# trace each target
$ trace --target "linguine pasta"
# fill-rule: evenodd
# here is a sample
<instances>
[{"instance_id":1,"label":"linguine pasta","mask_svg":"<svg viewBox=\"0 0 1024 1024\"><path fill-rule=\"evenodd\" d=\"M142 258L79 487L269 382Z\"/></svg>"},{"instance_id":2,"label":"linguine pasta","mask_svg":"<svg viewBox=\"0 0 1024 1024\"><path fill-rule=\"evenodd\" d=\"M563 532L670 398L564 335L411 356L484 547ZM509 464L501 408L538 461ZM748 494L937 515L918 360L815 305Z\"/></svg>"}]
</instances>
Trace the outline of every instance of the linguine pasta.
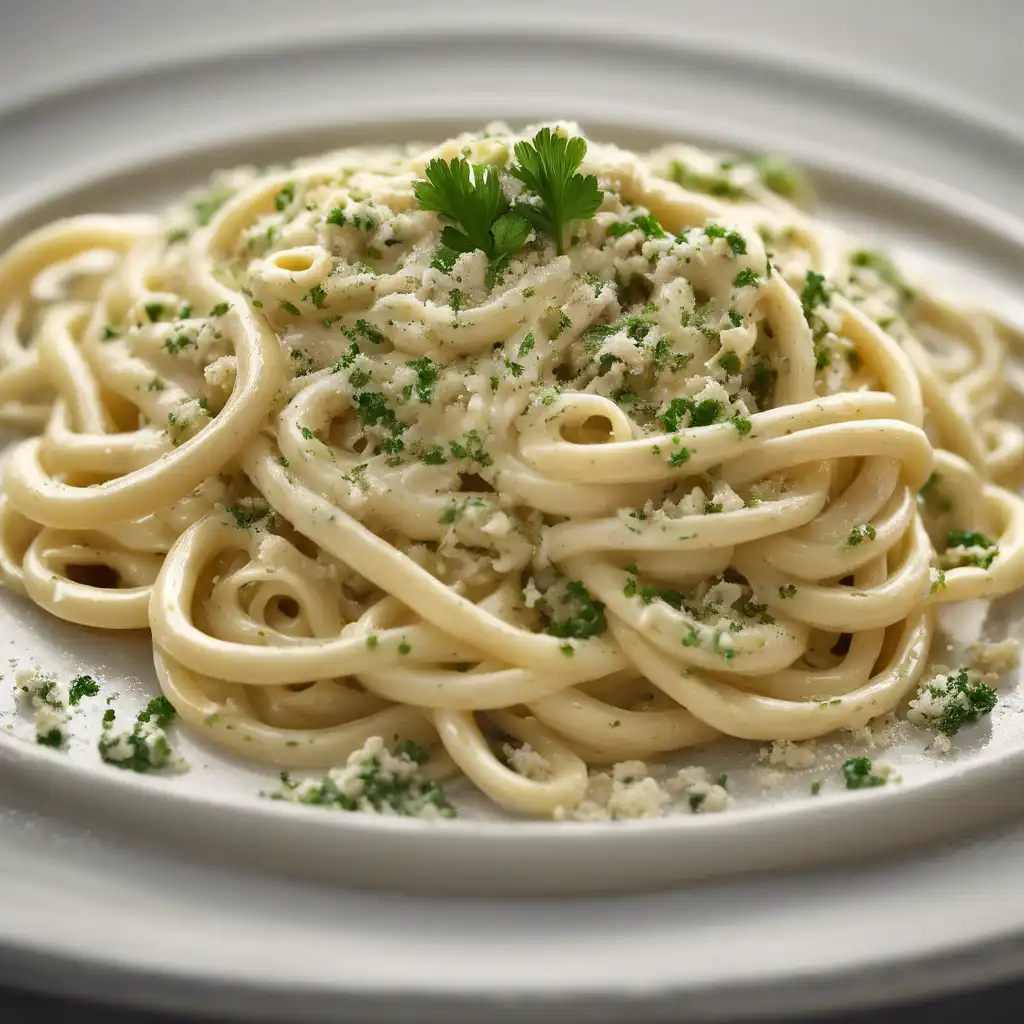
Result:
<instances>
[{"instance_id":1,"label":"linguine pasta","mask_svg":"<svg viewBox=\"0 0 1024 1024\"><path fill-rule=\"evenodd\" d=\"M0 569L5 583L60 619L106 629L150 628L160 687L187 724L238 755L291 768L332 768L375 736L430 749L429 775L462 773L502 807L547 816L580 804L592 765L666 756L724 734L754 740L805 740L893 711L913 693L927 665L935 604L1010 593L1024 582L1024 508L1018 495L1024 435L1008 417L1007 351L1020 340L992 316L907 284L892 263L803 212L810 195L799 176L772 162L730 162L678 145L642 155L591 142L580 171L596 176L601 203L555 238L536 228L506 257L442 245L446 220L420 202L415 186L436 156L497 168L502 209L538 208L530 189L512 173L516 135L500 125L429 148L347 150L282 169L233 171L160 217L84 216L51 224L14 245L0 261L0 419L33 432L8 452L0 502Z\"/></svg>"}]
</instances>

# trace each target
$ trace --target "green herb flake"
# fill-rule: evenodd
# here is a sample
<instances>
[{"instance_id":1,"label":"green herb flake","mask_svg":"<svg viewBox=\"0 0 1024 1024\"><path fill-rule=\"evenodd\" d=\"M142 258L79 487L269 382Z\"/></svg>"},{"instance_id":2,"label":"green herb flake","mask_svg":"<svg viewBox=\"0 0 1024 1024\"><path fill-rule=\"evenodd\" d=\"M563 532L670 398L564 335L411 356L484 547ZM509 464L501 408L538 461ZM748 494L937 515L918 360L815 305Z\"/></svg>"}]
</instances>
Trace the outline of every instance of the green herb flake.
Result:
<instances>
[{"instance_id":1,"label":"green herb flake","mask_svg":"<svg viewBox=\"0 0 1024 1024\"><path fill-rule=\"evenodd\" d=\"M83 697L99 695L100 690L99 686L91 676L87 675L82 675L73 679L69 687L69 703L73 706L78 704Z\"/></svg>"},{"instance_id":2,"label":"green herb flake","mask_svg":"<svg viewBox=\"0 0 1024 1024\"><path fill-rule=\"evenodd\" d=\"M858 789L878 787L887 783L884 775L874 774L872 760L867 757L861 756L847 759L842 766L842 771L847 789Z\"/></svg>"},{"instance_id":3,"label":"green herb flake","mask_svg":"<svg viewBox=\"0 0 1024 1024\"><path fill-rule=\"evenodd\" d=\"M876 537L876 529L871 523L857 525L852 528L845 542L847 547L856 547L866 541L873 541Z\"/></svg>"},{"instance_id":4,"label":"green herb flake","mask_svg":"<svg viewBox=\"0 0 1024 1024\"><path fill-rule=\"evenodd\" d=\"M603 634L607 627L603 603L592 598L588 589L581 581L572 580L566 586L566 603L572 606L574 613L562 618L551 618L546 627L546 632L550 635L564 639L583 639Z\"/></svg>"},{"instance_id":5,"label":"green herb flake","mask_svg":"<svg viewBox=\"0 0 1024 1024\"><path fill-rule=\"evenodd\" d=\"M285 210L294 201L295 195L295 184L291 182L280 189L275 196L275 209L280 212Z\"/></svg>"},{"instance_id":6,"label":"green herb flake","mask_svg":"<svg viewBox=\"0 0 1024 1024\"><path fill-rule=\"evenodd\" d=\"M829 300L829 293L824 276L810 269L806 276L800 299L805 315L809 318L816 307L827 304Z\"/></svg>"}]
</instances>

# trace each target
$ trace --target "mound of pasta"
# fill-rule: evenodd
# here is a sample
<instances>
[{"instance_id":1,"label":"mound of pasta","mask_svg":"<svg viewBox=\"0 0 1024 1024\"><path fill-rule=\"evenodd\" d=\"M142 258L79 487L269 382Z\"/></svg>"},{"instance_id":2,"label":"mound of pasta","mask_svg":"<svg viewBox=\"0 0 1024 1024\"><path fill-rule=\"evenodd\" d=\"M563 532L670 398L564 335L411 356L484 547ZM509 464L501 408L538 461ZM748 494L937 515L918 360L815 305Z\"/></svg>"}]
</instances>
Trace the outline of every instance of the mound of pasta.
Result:
<instances>
[{"instance_id":1,"label":"mound of pasta","mask_svg":"<svg viewBox=\"0 0 1024 1024\"><path fill-rule=\"evenodd\" d=\"M8 450L0 509L0 568L5 583L60 619L107 629L149 628L162 692L189 725L240 756L295 769L337 769L372 739L416 753L427 779L462 773L502 807L533 815L570 814L587 793L588 768L631 759L660 759L723 734L753 740L801 740L866 723L910 698L927 665L935 604L1010 593L1024 582L1024 507L1012 489L1021 479L1024 434L1009 419L1004 359L1019 339L997 318L910 286L891 261L808 216L809 186L777 160L729 160L678 145L643 155L586 141L575 124L516 133L500 125L432 147L346 150L284 168L227 172L161 216L85 216L49 225L15 244L0 261L0 420L35 432Z\"/></svg>"}]
</instances>

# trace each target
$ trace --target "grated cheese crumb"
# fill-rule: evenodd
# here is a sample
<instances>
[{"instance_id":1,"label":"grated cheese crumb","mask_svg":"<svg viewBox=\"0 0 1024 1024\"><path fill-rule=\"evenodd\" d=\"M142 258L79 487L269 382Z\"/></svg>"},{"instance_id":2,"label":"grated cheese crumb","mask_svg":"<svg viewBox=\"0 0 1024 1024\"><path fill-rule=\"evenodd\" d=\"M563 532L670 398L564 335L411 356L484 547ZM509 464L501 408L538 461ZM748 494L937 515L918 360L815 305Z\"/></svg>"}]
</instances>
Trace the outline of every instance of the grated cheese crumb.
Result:
<instances>
[{"instance_id":1,"label":"grated cheese crumb","mask_svg":"<svg viewBox=\"0 0 1024 1024\"><path fill-rule=\"evenodd\" d=\"M503 744L503 750L510 766L519 774L528 779L535 781L544 781L551 776L551 765L548 759L532 748L529 743L525 743L518 747L508 744Z\"/></svg>"},{"instance_id":2,"label":"grated cheese crumb","mask_svg":"<svg viewBox=\"0 0 1024 1024\"><path fill-rule=\"evenodd\" d=\"M789 740L776 740L771 742L770 746L762 747L757 755L760 763L775 766L781 765L791 769L797 770L809 768L815 764L817 756L816 744L813 740L801 745Z\"/></svg>"},{"instance_id":3,"label":"grated cheese crumb","mask_svg":"<svg viewBox=\"0 0 1024 1024\"><path fill-rule=\"evenodd\" d=\"M968 648L974 668L980 673L991 674L997 678L1005 675L1020 665L1021 644L1012 638L997 642L978 641Z\"/></svg>"}]
</instances>

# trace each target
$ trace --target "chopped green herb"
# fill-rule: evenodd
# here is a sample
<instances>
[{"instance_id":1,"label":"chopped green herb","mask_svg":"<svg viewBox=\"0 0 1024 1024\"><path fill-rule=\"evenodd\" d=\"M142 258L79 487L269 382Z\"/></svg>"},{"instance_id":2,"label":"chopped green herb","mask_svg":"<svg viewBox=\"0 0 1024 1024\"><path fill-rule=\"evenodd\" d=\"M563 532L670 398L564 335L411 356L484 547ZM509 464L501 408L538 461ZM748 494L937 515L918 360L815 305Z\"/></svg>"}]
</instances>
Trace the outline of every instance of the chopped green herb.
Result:
<instances>
[{"instance_id":1,"label":"chopped green herb","mask_svg":"<svg viewBox=\"0 0 1024 1024\"><path fill-rule=\"evenodd\" d=\"M386 336L377 328L360 317L352 328L342 328L342 333L351 341L356 342L364 340L372 344L380 344L387 341Z\"/></svg>"},{"instance_id":2,"label":"chopped green herb","mask_svg":"<svg viewBox=\"0 0 1024 1024\"><path fill-rule=\"evenodd\" d=\"M706 399L696 403L690 398L676 398L671 400L659 417L666 431L675 432L681 428L684 416L689 413L691 426L696 427L708 426L717 422L722 411L722 406L719 401L712 399Z\"/></svg>"},{"instance_id":3,"label":"chopped green herb","mask_svg":"<svg viewBox=\"0 0 1024 1024\"><path fill-rule=\"evenodd\" d=\"M72 705L77 705L83 697L92 696L96 696L99 692L99 686L91 676L87 675L81 675L72 680L69 689L69 703Z\"/></svg>"},{"instance_id":4,"label":"chopped green herb","mask_svg":"<svg viewBox=\"0 0 1024 1024\"><path fill-rule=\"evenodd\" d=\"M427 356L415 360L407 361L405 365L415 370L417 375L416 393L420 402L428 404L433 401L433 388L438 378L440 370L439 365Z\"/></svg>"},{"instance_id":5,"label":"chopped green herb","mask_svg":"<svg viewBox=\"0 0 1024 1024\"><path fill-rule=\"evenodd\" d=\"M973 723L993 710L997 702L997 693L982 681L972 680L968 668L961 668L957 673L947 676L942 684L933 684L927 687L928 693L939 702L940 712L938 716L926 715L931 718L937 731L952 738L965 724Z\"/></svg>"},{"instance_id":6,"label":"chopped green herb","mask_svg":"<svg viewBox=\"0 0 1024 1024\"><path fill-rule=\"evenodd\" d=\"M720 238L725 240L731 251L733 256L744 255L747 251L745 239L737 232L733 230L728 230L720 225L714 223L705 225L704 232L710 238L716 239Z\"/></svg>"},{"instance_id":7,"label":"chopped green herb","mask_svg":"<svg viewBox=\"0 0 1024 1024\"><path fill-rule=\"evenodd\" d=\"M974 566L987 570L999 553L999 549L996 543L980 532L969 532L954 530L948 532L946 542L947 550L955 548L972 549L984 549L979 553L973 551L969 553L965 551L958 561L961 566Z\"/></svg>"},{"instance_id":8,"label":"chopped green herb","mask_svg":"<svg viewBox=\"0 0 1024 1024\"><path fill-rule=\"evenodd\" d=\"M731 350L723 350L719 357L719 364L724 372L729 376L733 376L740 372L741 368L740 358L736 352Z\"/></svg>"},{"instance_id":9,"label":"chopped green herb","mask_svg":"<svg viewBox=\"0 0 1024 1024\"><path fill-rule=\"evenodd\" d=\"M841 766L847 789L854 789L871 788L884 785L886 781L885 775L874 774L872 762L868 757L861 756L847 759Z\"/></svg>"},{"instance_id":10,"label":"chopped green herb","mask_svg":"<svg viewBox=\"0 0 1024 1024\"><path fill-rule=\"evenodd\" d=\"M806 276L804 285L800 298L805 315L810 317L814 309L818 306L826 304L829 300L829 294L824 276L810 269Z\"/></svg>"},{"instance_id":11,"label":"chopped green herb","mask_svg":"<svg viewBox=\"0 0 1024 1024\"><path fill-rule=\"evenodd\" d=\"M225 510L234 518L236 526L240 529L248 529L270 514L269 506L249 506L243 507L232 505Z\"/></svg>"},{"instance_id":12,"label":"chopped green herb","mask_svg":"<svg viewBox=\"0 0 1024 1024\"><path fill-rule=\"evenodd\" d=\"M198 225L205 226L209 224L215 214L221 207L234 193L230 190L221 189L211 192L192 203L192 209Z\"/></svg>"},{"instance_id":13,"label":"chopped green herb","mask_svg":"<svg viewBox=\"0 0 1024 1024\"><path fill-rule=\"evenodd\" d=\"M846 540L846 546L850 547L854 547L858 546L866 540L873 541L876 537L876 530L872 524L867 523L865 524L860 524L852 528Z\"/></svg>"},{"instance_id":14,"label":"chopped green herb","mask_svg":"<svg viewBox=\"0 0 1024 1024\"><path fill-rule=\"evenodd\" d=\"M771 191L788 199L793 199L802 193L806 193L810 187L801 171L787 158L775 155L761 155L752 162L763 184Z\"/></svg>"},{"instance_id":15,"label":"chopped green herb","mask_svg":"<svg viewBox=\"0 0 1024 1024\"><path fill-rule=\"evenodd\" d=\"M550 635L565 639L583 639L604 633L607 627L603 603L592 599L588 589L581 581L569 581L566 587L566 601L574 606L575 614L560 619L551 618L546 627L546 632Z\"/></svg>"},{"instance_id":16,"label":"chopped green herb","mask_svg":"<svg viewBox=\"0 0 1024 1024\"><path fill-rule=\"evenodd\" d=\"M670 165L668 175L670 179L688 190L705 193L724 198L736 199L743 198L746 194L743 189L732 184L727 177L697 171L679 160L674 160Z\"/></svg>"},{"instance_id":17,"label":"chopped green herb","mask_svg":"<svg viewBox=\"0 0 1024 1024\"><path fill-rule=\"evenodd\" d=\"M283 211L294 201L295 195L295 187L294 183L288 183L278 191L275 197L275 207L278 212Z\"/></svg>"},{"instance_id":18,"label":"chopped green herb","mask_svg":"<svg viewBox=\"0 0 1024 1024\"><path fill-rule=\"evenodd\" d=\"M145 709L137 715L135 724L131 732L111 737L107 734L101 737L98 744L100 756L104 761L122 769L143 772L168 766L172 762L173 752L162 731L175 717L176 711L167 698L161 696L151 700Z\"/></svg>"},{"instance_id":19,"label":"chopped green herb","mask_svg":"<svg viewBox=\"0 0 1024 1024\"><path fill-rule=\"evenodd\" d=\"M470 459L485 467L491 465L493 460L482 446L482 440L476 430L471 430L463 443L453 441L449 443L449 449L453 457L457 459Z\"/></svg>"},{"instance_id":20,"label":"chopped green herb","mask_svg":"<svg viewBox=\"0 0 1024 1024\"><path fill-rule=\"evenodd\" d=\"M858 250L851 255L850 260L853 266L871 269L885 282L895 289L903 303L908 303L914 299L914 292L907 285L891 260L887 255L876 251Z\"/></svg>"}]
</instances>

